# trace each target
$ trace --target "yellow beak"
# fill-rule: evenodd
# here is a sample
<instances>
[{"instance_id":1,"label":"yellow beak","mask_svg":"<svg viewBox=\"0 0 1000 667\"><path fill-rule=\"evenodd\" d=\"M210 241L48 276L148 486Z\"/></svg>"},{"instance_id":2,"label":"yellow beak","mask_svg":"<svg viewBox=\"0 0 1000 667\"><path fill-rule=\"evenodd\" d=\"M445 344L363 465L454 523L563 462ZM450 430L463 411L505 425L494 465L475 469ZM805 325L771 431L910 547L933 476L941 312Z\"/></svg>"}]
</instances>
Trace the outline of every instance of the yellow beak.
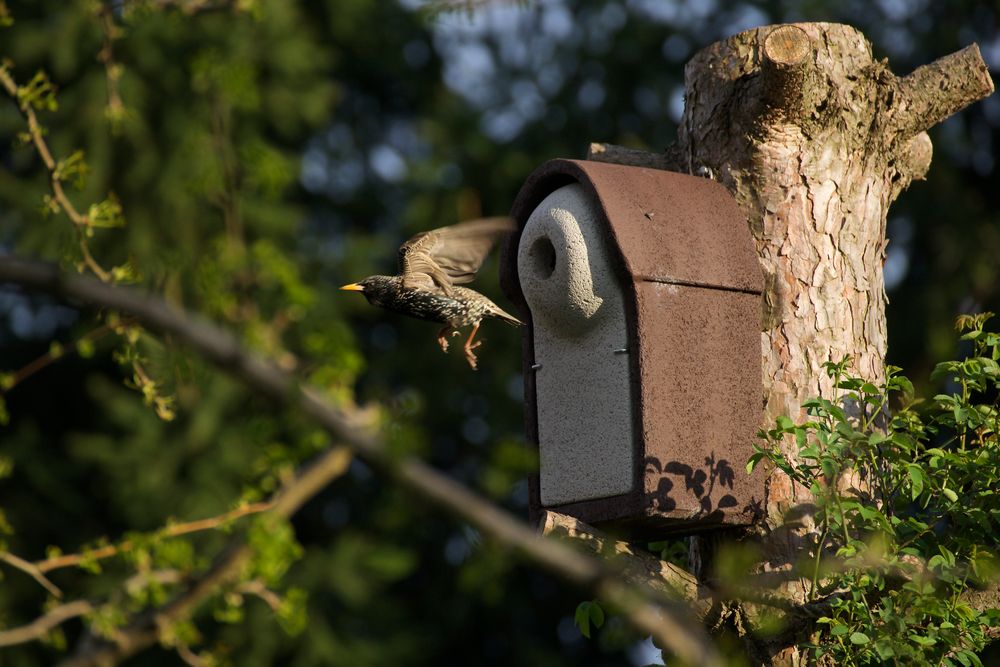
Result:
<instances>
[{"instance_id":1,"label":"yellow beak","mask_svg":"<svg viewBox=\"0 0 1000 667\"><path fill-rule=\"evenodd\" d=\"M356 283L351 283L353 284L348 284L343 286L339 288L340 290L351 291L364 291L364 286Z\"/></svg>"}]
</instances>

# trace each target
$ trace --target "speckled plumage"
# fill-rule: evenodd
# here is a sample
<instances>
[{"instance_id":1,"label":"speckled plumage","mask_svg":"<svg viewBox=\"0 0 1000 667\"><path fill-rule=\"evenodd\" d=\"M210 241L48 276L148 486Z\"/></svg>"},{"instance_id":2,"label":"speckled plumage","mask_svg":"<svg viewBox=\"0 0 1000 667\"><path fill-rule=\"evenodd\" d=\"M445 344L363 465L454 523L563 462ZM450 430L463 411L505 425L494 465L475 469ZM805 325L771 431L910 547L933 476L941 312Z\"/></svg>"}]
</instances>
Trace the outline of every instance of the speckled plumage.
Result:
<instances>
[{"instance_id":1,"label":"speckled plumage","mask_svg":"<svg viewBox=\"0 0 1000 667\"><path fill-rule=\"evenodd\" d=\"M520 325L520 320L504 311L482 294L456 284L471 281L495 242L514 228L508 218L488 218L464 223L419 234L407 241L399 250L400 276L374 275L340 289L362 292L370 304L412 317L444 324L438 335L438 341L444 351L448 349L447 335L456 335L460 328L471 326L472 331L464 346L466 358L473 369L478 365L474 351L482 342L473 342L480 323L485 317L495 317L511 324Z\"/></svg>"}]
</instances>

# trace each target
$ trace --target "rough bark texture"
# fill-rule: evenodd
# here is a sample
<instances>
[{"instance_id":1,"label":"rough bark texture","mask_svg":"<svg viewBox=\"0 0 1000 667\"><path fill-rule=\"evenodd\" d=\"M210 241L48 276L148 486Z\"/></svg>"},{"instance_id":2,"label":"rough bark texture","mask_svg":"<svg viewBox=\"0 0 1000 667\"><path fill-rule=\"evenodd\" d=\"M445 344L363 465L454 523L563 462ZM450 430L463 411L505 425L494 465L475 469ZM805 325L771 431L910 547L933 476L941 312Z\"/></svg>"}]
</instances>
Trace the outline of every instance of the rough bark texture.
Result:
<instances>
[{"instance_id":1,"label":"rough bark texture","mask_svg":"<svg viewBox=\"0 0 1000 667\"><path fill-rule=\"evenodd\" d=\"M860 32L846 25L817 23L760 27L704 48L685 66L686 106L676 146L656 156L605 145L592 145L588 158L710 175L728 188L748 217L766 279L762 311L763 397L762 426L769 426L778 415L800 416L801 402L814 395L833 397L833 386L821 365L851 356L850 371L875 381L883 380L886 345L885 297L883 275L888 207L911 182L926 177L933 149L925 130L994 90L976 44L922 67L905 77L895 77L885 62L873 59L870 45ZM759 529L766 556L761 571L782 572L811 544L808 510L791 527L786 521L790 509L808 504L808 490L794 488L783 475L771 472L766 500L767 521ZM692 538L695 571L704 569L698 560L713 549L703 538ZM807 589L792 579L783 592L792 600L803 601ZM782 655L781 662L794 662L795 656ZM785 454L795 454L792 442Z\"/></svg>"}]
</instances>

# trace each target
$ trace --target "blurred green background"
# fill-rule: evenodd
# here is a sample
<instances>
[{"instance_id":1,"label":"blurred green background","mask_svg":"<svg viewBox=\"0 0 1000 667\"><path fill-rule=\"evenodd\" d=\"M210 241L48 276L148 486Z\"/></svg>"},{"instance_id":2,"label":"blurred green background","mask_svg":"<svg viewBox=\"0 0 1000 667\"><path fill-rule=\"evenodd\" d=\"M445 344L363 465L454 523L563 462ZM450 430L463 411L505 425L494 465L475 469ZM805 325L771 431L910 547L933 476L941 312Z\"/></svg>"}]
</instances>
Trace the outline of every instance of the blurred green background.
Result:
<instances>
[{"instance_id":1,"label":"blurred green background","mask_svg":"<svg viewBox=\"0 0 1000 667\"><path fill-rule=\"evenodd\" d=\"M526 174L551 157L581 157L592 140L658 151L671 142L683 107L682 66L696 50L733 33L763 24L796 21L844 21L861 29L898 75L977 41L995 77L1000 58L997 2L971 1L682 2L673 0L492 2L471 11L432 12L419 0L263 0L189 14L152 3L108 2L104 28L96 1L6 1L14 24L0 32L0 53L22 85L43 68L58 89L58 110L40 114L58 157L82 149L90 172L71 196L82 209L114 192L128 225L98 232L88 243L102 265L129 267L140 285L231 327L252 347L338 396L385 405L393 443L486 493L520 516L526 513L525 473L533 464L522 445L519 332L494 321L484 323L480 370L472 373L459 354L441 355L432 325L392 316L335 287L395 267L395 248L412 233L472 217L506 213ZM195 618L203 647L238 665L643 665L657 654L613 618L595 640L583 640L571 619L584 594L516 562L472 530L416 501L358 462L292 521L305 553L280 584L308 590L308 625L300 635L285 634L261 600L247 600L243 623L219 623L211 603ZM10 422L0 430L0 455L13 461L13 473L0 481L0 504L14 533L3 538L11 552L34 561L52 544L70 553L98 540L225 512L239 497L257 497L275 488L281 473L327 445L323 435L294 415L283 414L164 342L145 336L137 346L164 395L175 398L176 419L163 422L126 383L131 373L114 359L122 345L105 336L90 355L69 355L7 392ZM957 313L1000 309L1000 185L996 165L1000 102L994 95L930 131L936 156L926 182L915 183L892 207L886 268L891 363L903 366L919 387L936 361L956 353L951 321ZM42 212L48 181L34 152L15 141L24 124L11 101L0 100L0 249L72 264L80 260L72 228L64 217ZM100 323L90 311L0 287L0 371L16 371L60 342L67 347ZM37 617L46 593L21 572L0 567L0 625L15 626ZM62 569L52 579L75 597L106 597L135 566L112 558L99 575ZM193 536L173 559L183 568L203 567L227 537L214 533ZM0 651L0 664L20 667L53 663L59 647L37 643ZM177 665L177 654L158 648L128 662L133 665ZM476 285L501 304L494 257ZM83 625L71 621L62 639L72 647Z\"/></svg>"}]
</instances>

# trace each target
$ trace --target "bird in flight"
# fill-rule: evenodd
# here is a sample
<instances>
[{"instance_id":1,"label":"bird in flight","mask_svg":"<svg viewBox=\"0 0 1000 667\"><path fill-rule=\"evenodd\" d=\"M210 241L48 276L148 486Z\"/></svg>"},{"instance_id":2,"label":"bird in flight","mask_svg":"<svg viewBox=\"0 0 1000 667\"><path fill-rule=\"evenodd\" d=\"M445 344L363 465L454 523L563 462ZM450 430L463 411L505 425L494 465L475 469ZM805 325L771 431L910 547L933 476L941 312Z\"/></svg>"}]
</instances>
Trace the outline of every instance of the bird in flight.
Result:
<instances>
[{"instance_id":1,"label":"bird in flight","mask_svg":"<svg viewBox=\"0 0 1000 667\"><path fill-rule=\"evenodd\" d=\"M514 325L523 324L520 320L504 311L484 295L459 285L471 282L495 243L515 229L511 218L497 217L474 220L417 234L403 244L398 251L399 276L374 275L357 282L342 286L341 290L361 292L370 304L416 318L445 324L438 334L438 342L444 352L448 351L448 335L458 335L460 328L472 326L472 330L464 346L465 357L472 369L477 369L477 358L474 351L483 341L473 341L484 317L495 317Z\"/></svg>"}]
</instances>

